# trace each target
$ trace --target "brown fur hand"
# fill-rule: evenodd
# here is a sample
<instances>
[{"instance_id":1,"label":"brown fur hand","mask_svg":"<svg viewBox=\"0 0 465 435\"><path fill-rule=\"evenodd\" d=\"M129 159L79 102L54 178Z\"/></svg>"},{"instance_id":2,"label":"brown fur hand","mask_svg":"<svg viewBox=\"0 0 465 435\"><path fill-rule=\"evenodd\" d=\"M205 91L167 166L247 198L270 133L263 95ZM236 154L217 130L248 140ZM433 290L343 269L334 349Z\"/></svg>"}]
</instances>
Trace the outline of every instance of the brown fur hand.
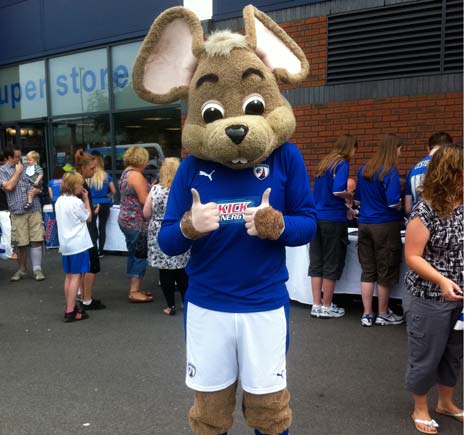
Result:
<instances>
[{"instance_id":1,"label":"brown fur hand","mask_svg":"<svg viewBox=\"0 0 465 435\"><path fill-rule=\"evenodd\" d=\"M193 227L192 220L192 211L189 211L184 214L182 219L181 220L181 228L183 235L189 239L194 240L195 240L202 237L210 233L203 233L199 232Z\"/></svg>"},{"instance_id":2,"label":"brown fur hand","mask_svg":"<svg viewBox=\"0 0 465 435\"><path fill-rule=\"evenodd\" d=\"M258 233L258 237L261 239L265 239L276 240L280 237L284 228L284 221L282 213L276 210L271 207L267 207L257 210L255 216L255 226Z\"/></svg>"}]
</instances>

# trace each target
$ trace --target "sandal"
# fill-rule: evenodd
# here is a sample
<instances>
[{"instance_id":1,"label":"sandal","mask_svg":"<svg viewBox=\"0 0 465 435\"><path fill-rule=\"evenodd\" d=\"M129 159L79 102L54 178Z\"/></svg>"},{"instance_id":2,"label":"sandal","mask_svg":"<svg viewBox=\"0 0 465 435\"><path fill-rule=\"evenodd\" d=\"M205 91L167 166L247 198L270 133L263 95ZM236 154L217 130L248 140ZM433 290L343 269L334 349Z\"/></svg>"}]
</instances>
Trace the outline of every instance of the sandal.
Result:
<instances>
[{"instance_id":1,"label":"sandal","mask_svg":"<svg viewBox=\"0 0 465 435\"><path fill-rule=\"evenodd\" d=\"M463 409L460 413L451 413L447 411L443 410L439 408L436 408L435 410L438 414L442 414L450 417L453 418L458 421L463 423L464 421L464 413Z\"/></svg>"},{"instance_id":2,"label":"sandal","mask_svg":"<svg viewBox=\"0 0 465 435\"><path fill-rule=\"evenodd\" d=\"M173 316L176 314L176 307L174 306L170 307L168 307L163 310L164 315Z\"/></svg>"},{"instance_id":3,"label":"sandal","mask_svg":"<svg viewBox=\"0 0 465 435\"><path fill-rule=\"evenodd\" d=\"M416 430L417 430L422 433L429 434L437 434L438 432L437 428L439 427L438 423L433 419L429 420L414 419L412 416L412 419L415 425ZM422 427L420 426L425 426L430 429L429 430Z\"/></svg>"},{"instance_id":4,"label":"sandal","mask_svg":"<svg viewBox=\"0 0 465 435\"><path fill-rule=\"evenodd\" d=\"M83 310L80 309L75 306L73 311L69 313L65 312L64 317L64 322L67 323L83 320L89 318L88 314Z\"/></svg>"},{"instance_id":5,"label":"sandal","mask_svg":"<svg viewBox=\"0 0 465 435\"><path fill-rule=\"evenodd\" d=\"M128 302L131 303L146 303L151 302L153 301L153 297L148 295L143 292L139 291L135 292L131 292L128 298ZM136 295L140 295L141 296L136 296Z\"/></svg>"}]
</instances>

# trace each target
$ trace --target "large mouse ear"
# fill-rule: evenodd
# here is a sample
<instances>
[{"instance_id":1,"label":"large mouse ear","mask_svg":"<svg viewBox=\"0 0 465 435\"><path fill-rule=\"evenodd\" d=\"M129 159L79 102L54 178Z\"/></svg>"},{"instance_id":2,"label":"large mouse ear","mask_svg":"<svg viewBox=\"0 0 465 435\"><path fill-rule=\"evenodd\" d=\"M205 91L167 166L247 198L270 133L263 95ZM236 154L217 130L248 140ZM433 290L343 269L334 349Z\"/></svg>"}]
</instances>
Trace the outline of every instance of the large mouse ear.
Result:
<instances>
[{"instance_id":1,"label":"large mouse ear","mask_svg":"<svg viewBox=\"0 0 465 435\"><path fill-rule=\"evenodd\" d=\"M169 103L187 97L188 87L194 73L198 57L203 50L203 31L199 20L193 12L183 7L175 7L167 10L157 17L143 42L133 68L133 86L140 98L153 103Z\"/></svg>"},{"instance_id":2,"label":"large mouse ear","mask_svg":"<svg viewBox=\"0 0 465 435\"><path fill-rule=\"evenodd\" d=\"M294 40L279 26L268 16L254 7L253 5L249 5L244 8L243 13L245 25L245 31L248 44L257 54L265 64L271 69L277 80L283 83L295 84L304 80L308 74L309 70L309 65L304 53Z\"/></svg>"}]
</instances>

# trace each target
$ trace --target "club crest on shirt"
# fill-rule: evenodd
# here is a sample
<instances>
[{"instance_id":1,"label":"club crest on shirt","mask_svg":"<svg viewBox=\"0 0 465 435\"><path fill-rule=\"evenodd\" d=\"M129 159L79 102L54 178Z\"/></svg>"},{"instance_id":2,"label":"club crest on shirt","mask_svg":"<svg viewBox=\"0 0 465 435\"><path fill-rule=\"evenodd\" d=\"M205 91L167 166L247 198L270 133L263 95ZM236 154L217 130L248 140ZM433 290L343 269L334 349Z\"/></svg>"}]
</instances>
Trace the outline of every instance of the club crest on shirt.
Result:
<instances>
[{"instance_id":1,"label":"club crest on shirt","mask_svg":"<svg viewBox=\"0 0 465 435\"><path fill-rule=\"evenodd\" d=\"M256 178L260 180L263 180L267 178L270 172L270 170L269 165L265 164L258 164L253 168L253 172Z\"/></svg>"}]
</instances>

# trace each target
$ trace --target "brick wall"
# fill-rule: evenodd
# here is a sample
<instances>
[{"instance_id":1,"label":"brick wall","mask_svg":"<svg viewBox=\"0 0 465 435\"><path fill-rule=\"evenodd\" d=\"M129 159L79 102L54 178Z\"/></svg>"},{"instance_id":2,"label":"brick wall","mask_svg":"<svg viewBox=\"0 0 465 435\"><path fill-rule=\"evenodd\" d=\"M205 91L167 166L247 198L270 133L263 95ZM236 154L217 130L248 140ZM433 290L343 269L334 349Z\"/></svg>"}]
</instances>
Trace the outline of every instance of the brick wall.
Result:
<instances>
[{"instance_id":1,"label":"brick wall","mask_svg":"<svg viewBox=\"0 0 465 435\"><path fill-rule=\"evenodd\" d=\"M449 132L455 141L463 141L463 93L451 93L409 97L402 97L387 99L374 99L317 105L295 106L294 111L297 122L296 131L292 139L300 147L311 176L314 174L319 161L331 148L336 138L340 135L346 133L356 136L359 144L358 150L351 163L351 175L355 175L359 167L370 158L383 133L393 133L402 137L405 143L399 163L399 172L405 176L414 163L423 158L426 153L428 138L433 132L443 130Z\"/></svg>"},{"instance_id":2,"label":"brick wall","mask_svg":"<svg viewBox=\"0 0 465 435\"><path fill-rule=\"evenodd\" d=\"M310 65L308 78L302 83L302 87L319 86L326 84L326 62L327 40L327 17L316 17L285 23L280 23L280 25L295 41L304 52Z\"/></svg>"}]
</instances>

